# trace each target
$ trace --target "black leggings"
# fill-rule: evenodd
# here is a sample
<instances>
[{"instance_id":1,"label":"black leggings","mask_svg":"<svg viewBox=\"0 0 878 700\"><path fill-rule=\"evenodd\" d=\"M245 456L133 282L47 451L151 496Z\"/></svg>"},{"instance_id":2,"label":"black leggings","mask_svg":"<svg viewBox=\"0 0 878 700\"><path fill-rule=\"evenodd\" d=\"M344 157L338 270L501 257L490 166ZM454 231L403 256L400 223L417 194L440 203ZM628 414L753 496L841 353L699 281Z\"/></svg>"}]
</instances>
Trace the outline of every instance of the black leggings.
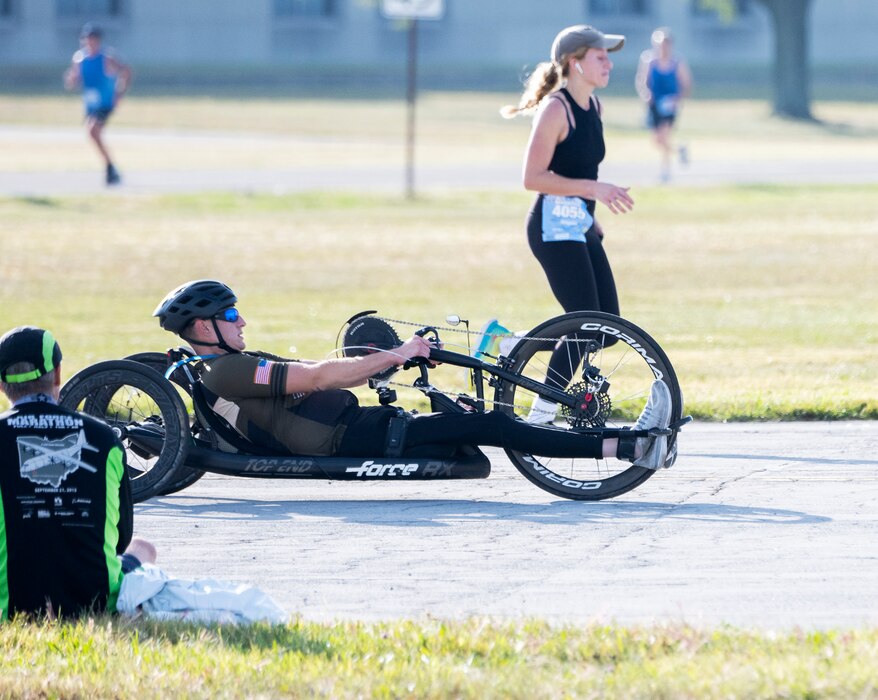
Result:
<instances>
[{"instance_id":1,"label":"black leggings","mask_svg":"<svg viewBox=\"0 0 878 700\"><path fill-rule=\"evenodd\" d=\"M585 235L585 242L564 241L560 242L542 242L542 210L543 196L538 196L528 215L527 222L528 242L534 255L543 268L553 293L565 312L588 310L619 314L619 301L612 271L596 226L592 226ZM572 363L568 351L557 351L550 360L546 382L563 389L567 386L578 363L575 357ZM606 341L605 346L612 344Z\"/></svg>"},{"instance_id":2,"label":"black leggings","mask_svg":"<svg viewBox=\"0 0 878 700\"><path fill-rule=\"evenodd\" d=\"M602 457L603 439L600 435L577 433L528 424L496 411L484 413L436 413L415 415L407 425L404 455L417 456L452 456L456 447L467 445L493 446L546 456L559 457L587 457L598 458ZM351 413L337 456L373 457L384 454L388 421L398 410L391 407L363 407Z\"/></svg>"}]
</instances>

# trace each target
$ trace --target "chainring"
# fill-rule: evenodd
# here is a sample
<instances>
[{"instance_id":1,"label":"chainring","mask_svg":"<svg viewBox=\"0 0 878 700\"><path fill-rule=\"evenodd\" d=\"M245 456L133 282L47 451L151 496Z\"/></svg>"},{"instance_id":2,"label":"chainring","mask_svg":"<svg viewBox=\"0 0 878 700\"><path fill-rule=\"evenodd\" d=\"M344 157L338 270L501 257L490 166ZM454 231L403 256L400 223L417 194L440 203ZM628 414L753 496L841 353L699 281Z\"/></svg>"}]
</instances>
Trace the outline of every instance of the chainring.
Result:
<instances>
[{"instance_id":1,"label":"chainring","mask_svg":"<svg viewBox=\"0 0 878 700\"><path fill-rule=\"evenodd\" d=\"M342 350L345 357L354 357L372 354L384 350L391 350L401 345L402 342L393 327L383 320L374 316L361 316L350 321L344 332L342 340ZM387 381L399 368L394 365L371 377L379 381Z\"/></svg>"}]
</instances>

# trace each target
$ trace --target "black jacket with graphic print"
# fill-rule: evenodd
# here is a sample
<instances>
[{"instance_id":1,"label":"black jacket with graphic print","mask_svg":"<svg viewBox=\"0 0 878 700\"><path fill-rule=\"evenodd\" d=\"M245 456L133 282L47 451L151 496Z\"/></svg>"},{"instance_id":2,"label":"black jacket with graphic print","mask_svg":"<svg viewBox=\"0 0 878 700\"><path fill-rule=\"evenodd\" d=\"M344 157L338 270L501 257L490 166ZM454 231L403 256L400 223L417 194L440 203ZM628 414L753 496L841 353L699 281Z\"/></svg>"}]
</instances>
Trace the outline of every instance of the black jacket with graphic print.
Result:
<instances>
[{"instance_id":1,"label":"black jacket with graphic print","mask_svg":"<svg viewBox=\"0 0 878 700\"><path fill-rule=\"evenodd\" d=\"M123 576L117 554L123 552L132 539L133 507L124 451L112 429L100 421L44 401L25 402L0 415L0 601L0 619L6 619L18 612L37 613L48 612L55 616L71 616L90 611L114 611Z\"/></svg>"}]
</instances>

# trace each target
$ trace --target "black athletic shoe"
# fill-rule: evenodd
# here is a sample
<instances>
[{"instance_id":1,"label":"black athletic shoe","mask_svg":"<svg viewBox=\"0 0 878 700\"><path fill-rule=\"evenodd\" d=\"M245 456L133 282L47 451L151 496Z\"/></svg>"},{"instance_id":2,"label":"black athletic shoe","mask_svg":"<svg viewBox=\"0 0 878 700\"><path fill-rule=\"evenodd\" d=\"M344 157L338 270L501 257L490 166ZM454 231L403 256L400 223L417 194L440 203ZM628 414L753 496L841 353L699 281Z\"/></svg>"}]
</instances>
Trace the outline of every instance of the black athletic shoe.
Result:
<instances>
[{"instance_id":1,"label":"black athletic shoe","mask_svg":"<svg viewBox=\"0 0 878 700\"><path fill-rule=\"evenodd\" d=\"M119 173L116 169L112 164L108 164L106 170L106 185L115 185L121 183L121 178Z\"/></svg>"}]
</instances>

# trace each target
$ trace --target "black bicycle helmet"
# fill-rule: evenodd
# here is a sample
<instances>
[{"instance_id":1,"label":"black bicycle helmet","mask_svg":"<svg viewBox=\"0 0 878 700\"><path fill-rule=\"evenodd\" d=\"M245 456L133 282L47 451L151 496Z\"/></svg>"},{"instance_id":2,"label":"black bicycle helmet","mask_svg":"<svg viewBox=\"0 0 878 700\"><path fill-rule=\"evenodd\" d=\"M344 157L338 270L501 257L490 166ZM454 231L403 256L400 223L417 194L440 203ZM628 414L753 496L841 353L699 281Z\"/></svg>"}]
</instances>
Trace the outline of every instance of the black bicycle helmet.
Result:
<instances>
[{"instance_id":1,"label":"black bicycle helmet","mask_svg":"<svg viewBox=\"0 0 878 700\"><path fill-rule=\"evenodd\" d=\"M193 319L212 317L223 310L233 306L237 301L237 297L228 286L218 281L202 279L188 282L170 292L156 308L153 313L153 317L158 317L162 328L179 335Z\"/></svg>"}]
</instances>

